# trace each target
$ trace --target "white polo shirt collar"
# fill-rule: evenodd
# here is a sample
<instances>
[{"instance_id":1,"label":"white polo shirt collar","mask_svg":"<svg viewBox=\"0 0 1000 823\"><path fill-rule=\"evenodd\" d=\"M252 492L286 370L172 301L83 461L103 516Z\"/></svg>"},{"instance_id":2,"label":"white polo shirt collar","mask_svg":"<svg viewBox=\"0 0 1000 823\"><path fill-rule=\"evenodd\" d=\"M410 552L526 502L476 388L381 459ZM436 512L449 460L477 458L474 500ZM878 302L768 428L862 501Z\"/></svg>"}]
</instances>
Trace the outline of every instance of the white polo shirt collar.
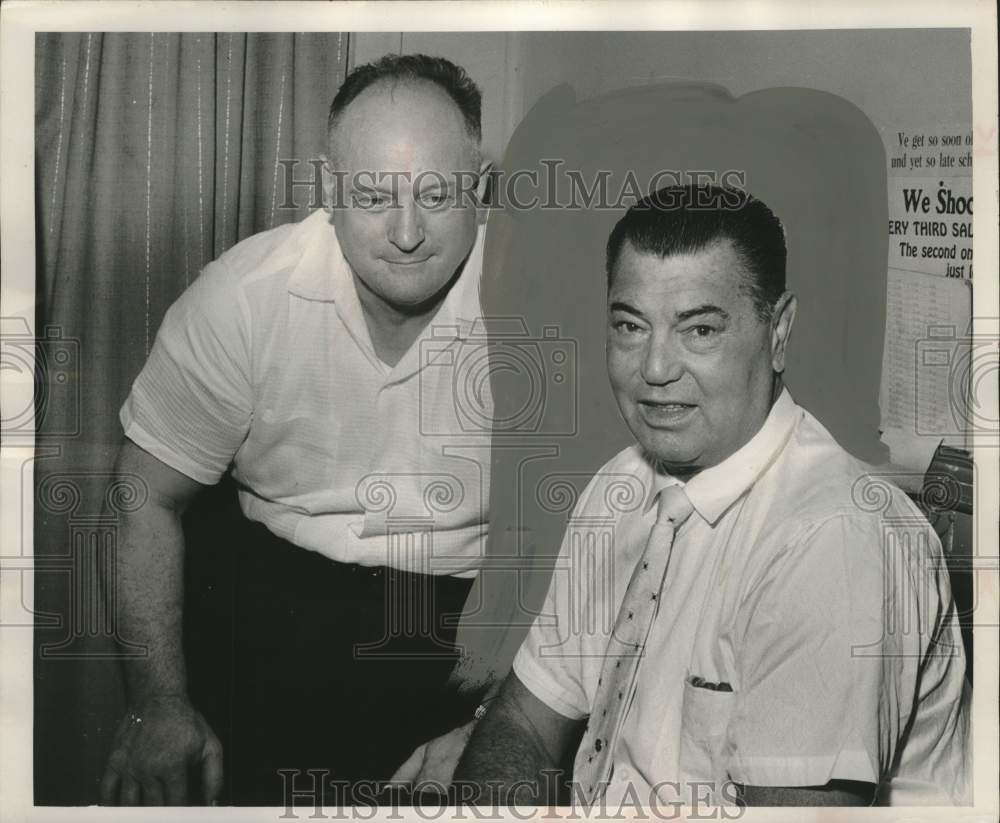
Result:
<instances>
[{"instance_id":1,"label":"white polo shirt collar","mask_svg":"<svg viewBox=\"0 0 1000 823\"><path fill-rule=\"evenodd\" d=\"M321 209L302 222L275 256L280 256L286 246L297 248L300 254L288 281L288 293L310 301L333 302L344 325L374 368L382 372L389 383L406 379L441 356L442 346L422 346L428 340L463 340L469 337L480 311L479 284L482 270L485 225L479 226L473 247L460 275L435 315L400 361L393 368L379 360L374 350L350 267L343 254L329 213ZM315 231L315 223L329 223L329 231Z\"/></svg>"}]
</instances>

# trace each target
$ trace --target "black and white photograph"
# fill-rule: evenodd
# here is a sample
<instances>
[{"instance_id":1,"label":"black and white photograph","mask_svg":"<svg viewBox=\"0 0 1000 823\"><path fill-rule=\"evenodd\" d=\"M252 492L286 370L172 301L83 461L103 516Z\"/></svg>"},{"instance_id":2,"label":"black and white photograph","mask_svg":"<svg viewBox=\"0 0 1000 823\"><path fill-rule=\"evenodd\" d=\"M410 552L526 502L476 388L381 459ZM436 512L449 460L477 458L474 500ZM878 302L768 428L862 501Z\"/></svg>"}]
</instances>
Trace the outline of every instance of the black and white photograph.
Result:
<instances>
[{"instance_id":1,"label":"black and white photograph","mask_svg":"<svg viewBox=\"0 0 1000 823\"><path fill-rule=\"evenodd\" d=\"M998 475L1000 471L996 7L965 0L949 4L642 3L326 3L8 2L2 10L2 548L0 552L0 813L8 820L112 819L122 806L179 807L169 816L238 819L709 819L814 814L813 807L893 807L892 818L995 820L998 813Z\"/></svg>"}]
</instances>

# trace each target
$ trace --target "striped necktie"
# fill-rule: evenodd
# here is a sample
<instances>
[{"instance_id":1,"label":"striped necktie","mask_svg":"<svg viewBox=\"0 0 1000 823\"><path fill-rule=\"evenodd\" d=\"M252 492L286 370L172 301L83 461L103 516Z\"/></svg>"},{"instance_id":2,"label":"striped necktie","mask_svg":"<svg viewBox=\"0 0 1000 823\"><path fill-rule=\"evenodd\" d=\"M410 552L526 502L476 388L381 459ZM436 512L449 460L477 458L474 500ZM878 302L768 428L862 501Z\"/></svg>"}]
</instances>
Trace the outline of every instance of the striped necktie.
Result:
<instances>
[{"instance_id":1,"label":"striped necktie","mask_svg":"<svg viewBox=\"0 0 1000 823\"><path fill-rule=\"evenodd\" d=\"M671 485L660 491L656 521L650 533L644 551L631 576L608 646L589 723L577 757L575 780L591 803L601 797L611 777L613 756L624 720L635 694L638 670L653 621L657 612L676 531L692 512L693 506L680 485Z\"/></svg>"}]
</instances>

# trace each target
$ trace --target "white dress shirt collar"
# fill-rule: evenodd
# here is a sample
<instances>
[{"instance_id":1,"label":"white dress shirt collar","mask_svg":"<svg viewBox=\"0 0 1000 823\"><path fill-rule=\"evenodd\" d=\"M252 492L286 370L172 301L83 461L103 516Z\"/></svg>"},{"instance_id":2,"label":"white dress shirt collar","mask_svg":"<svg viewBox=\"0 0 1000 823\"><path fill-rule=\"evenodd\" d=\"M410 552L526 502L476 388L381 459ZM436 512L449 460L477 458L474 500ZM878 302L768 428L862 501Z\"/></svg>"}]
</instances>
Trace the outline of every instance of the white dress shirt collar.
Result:
<instances>
[{"instance_id":1,"label":"white dress shirt collar","mask_svg":"<svg viewBox=\"0 0 1000 823\"><path fill-rule=\"evenodd\" d=\"M650 493L645 506L645 511L652 507L662 490L670 485L681 484L700 517L710 524L714 524L763 474L782 450L802 414L802 409L797 406L786 388L781 392L760 429L745 445L719 464L703 470L685 483L650 464Z\"/></svg>"}]
</instances>

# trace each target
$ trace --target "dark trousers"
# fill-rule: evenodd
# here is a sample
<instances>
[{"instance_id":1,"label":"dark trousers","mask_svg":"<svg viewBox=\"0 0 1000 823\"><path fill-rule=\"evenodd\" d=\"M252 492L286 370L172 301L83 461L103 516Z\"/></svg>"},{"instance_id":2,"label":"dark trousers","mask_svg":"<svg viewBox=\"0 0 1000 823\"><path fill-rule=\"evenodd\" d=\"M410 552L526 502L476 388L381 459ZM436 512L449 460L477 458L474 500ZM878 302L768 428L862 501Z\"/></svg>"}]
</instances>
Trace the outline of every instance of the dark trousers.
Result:
<instances>
[{"instance_id":1,"label":"dark trousers","mask_svg":"<svg viewBox=\"0 0 1000 823\"><path fill-rule=\"evenodd\" d=\"M375 793L369 781L386 781L417 745L467 721L467 705L445 686L457 657L454 643L456 626L472 580L424 575L338 563L277 538L262 525L243 523L228 561L229 577L219 568L212 583L195 584L186 637L193 700L223 742L225 762L224 801L235 805L287 805L295 795L296 804L313 805L317 791L326 806L370 802Z\"/></svg>"}]
</instances>

